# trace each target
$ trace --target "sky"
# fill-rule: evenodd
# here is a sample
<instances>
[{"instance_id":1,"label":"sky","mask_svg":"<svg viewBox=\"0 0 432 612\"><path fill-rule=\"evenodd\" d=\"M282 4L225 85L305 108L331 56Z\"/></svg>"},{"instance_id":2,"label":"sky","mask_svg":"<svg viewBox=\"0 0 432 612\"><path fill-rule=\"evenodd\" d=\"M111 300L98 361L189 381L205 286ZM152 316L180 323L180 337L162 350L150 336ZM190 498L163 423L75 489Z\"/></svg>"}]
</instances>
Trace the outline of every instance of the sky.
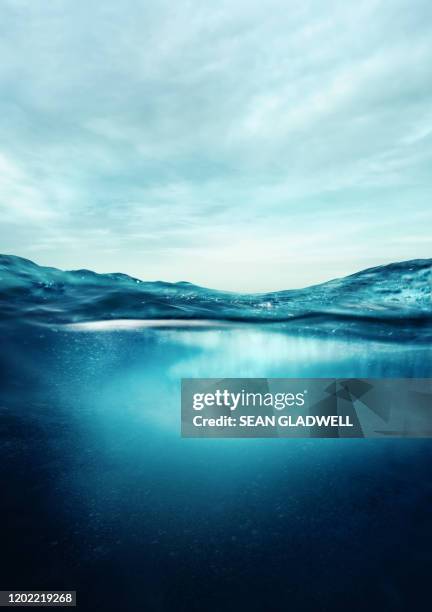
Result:
<instances>
[{"instance_id":1,"label":"sky","mask_svg":"<svg viewBox=\"0 0 432 612\"><path fill-rule=\"evenodd\" d=\"M0 24L0 252L28 257L40 264L68 269L87 268L100 272L123 272L146 280L187 281L210 287L238 291L269 291L305 286L394 261L432 256L432 3L428 0L357 1L223 0L106 0L97 3L86 0L2 0Z\"/></svg>"}]
</instances>

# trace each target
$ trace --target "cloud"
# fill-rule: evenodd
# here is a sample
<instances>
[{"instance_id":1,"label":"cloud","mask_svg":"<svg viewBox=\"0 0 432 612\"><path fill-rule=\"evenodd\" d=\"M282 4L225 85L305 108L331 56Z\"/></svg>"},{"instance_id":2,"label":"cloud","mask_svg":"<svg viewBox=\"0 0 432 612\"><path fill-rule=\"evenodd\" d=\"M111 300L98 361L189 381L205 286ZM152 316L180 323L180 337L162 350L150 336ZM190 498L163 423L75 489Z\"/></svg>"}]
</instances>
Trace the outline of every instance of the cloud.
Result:
<instances>
[{"instance_id":1,"label":"cloud","mask_svg":"<svg viewBox=\"0 0 432 612\"><path fill-rule=\"evenodd\" d=\"M429 68L432 61L432 6L424 0L386 2L374 0L358 3L310 1L297 5L278 0L263 2L137 1L90 3L79 0L59 0L45 4L22 0L3 3L0 78L3 94L0 100L0 199L3 249L53 265L123 271L146 278L185 279L207 285L254 290L297 286L393 260L427 256L431 182L430 176L432 120Z\"/></svg>"},{"instance_id":2,"label":"cloud","mask_svg":"<svg viewBox=\"0 0 432 612\"><path fill-rule=\"evenodd\" d=\"M52 219L55 215L54 211L48 204L46 200L46 194L37 179L28 175L17 163L4 154L0 153L0 212L4 222L15 219L21 222L28 221L38 223Z\"/></svg>"}]
</instances>

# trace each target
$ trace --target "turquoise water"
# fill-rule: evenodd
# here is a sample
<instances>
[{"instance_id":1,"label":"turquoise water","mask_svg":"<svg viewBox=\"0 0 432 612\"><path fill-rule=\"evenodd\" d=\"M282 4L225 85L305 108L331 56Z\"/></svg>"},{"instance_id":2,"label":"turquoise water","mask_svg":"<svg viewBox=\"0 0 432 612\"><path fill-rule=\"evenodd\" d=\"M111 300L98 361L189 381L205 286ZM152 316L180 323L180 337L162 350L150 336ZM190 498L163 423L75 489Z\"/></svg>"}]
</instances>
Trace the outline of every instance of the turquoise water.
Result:
<instances>
[{"instance_id":1,"label":"turquoise water","mask_svg":"<svg viewBox=\"0 0 432 612\"><path fill-rule=\"evenodd\" d=\"M428 588L432 541L430 512L432 441L416 439L181 439L180 434L180 378L185 377L295 377L354 378L431 377L431 349L430 260L393 264L306 289L263 295L242 295L208 290L185 283L146 283L121 275L98 275L88 271L63 272L10 256L0 257L0 415L2 560L1 583L7 589L76 589L80 610L220 611L405 610Z\"/></svg>"},{"instance_id":2,"label":"turquoise water","mask_svg":"<svg viewBox=\"0 0 432 612\"><path fill-rule=\"evenodd\" d=\"M431 376L430 346L416 342L395 343L346 337L320 337L288 333L285 327L240 327L100 329L96 331L70 328L10 330L2 345L1 427L3 483L7 492L2 507L3 524L8 524L2 539L10 552L2 574L10 588L75 588L82 609L127 610L285 610L287 600L295 610L365 609L357 606L373 598L384 609L402 609L410 599L412 580L424 577L430 555L430 467L432 444L426 440L197 440L180 438L180 377L242 376L279 377L392 377Z\"/></svg>"},{"instance_id":3,"label":"turquoise water","mask_svg":"<svg viewBox=\"0 0 432 612\"><path fill-rule=\"evenodd\" d=\"M362 271L349 276L306 288L262 294L244 294L213 290L188 283L145 282L122 274L100 274L87 270L66 271L39 266L28 260L14 256L0 255L0 320L43 325L52 325L114 320L163 320L245 322L263 323L270 322L289 322L290 329L307 330L317 333L351 332L360 335L400 338L420 338L419 330L430 339L432 311L431 292L432 260L415 260L390 264Z\"/></svg>"}]
</instances>

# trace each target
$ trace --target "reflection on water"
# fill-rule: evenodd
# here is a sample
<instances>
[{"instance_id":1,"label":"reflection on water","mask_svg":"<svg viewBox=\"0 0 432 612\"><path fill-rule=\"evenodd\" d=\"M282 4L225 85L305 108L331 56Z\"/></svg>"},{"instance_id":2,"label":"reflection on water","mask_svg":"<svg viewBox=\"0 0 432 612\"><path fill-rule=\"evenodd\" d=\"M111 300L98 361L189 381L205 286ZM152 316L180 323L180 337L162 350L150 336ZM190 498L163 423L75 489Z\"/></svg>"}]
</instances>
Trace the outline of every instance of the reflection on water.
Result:
<instances>
[{"instance_id":1,"label":"reflection on water","mask_svg":"<svg viewBox=\"0 0 432 612\"><path fill-rule=\"evenodd\" d=\"M36 331L5 336L2 350L1 435L4 490L8 492L2 508L3 524L9 524L2 541L12 550L3 574L9 588L75 588L81 592L81 609L132 610L285 610L286 600L297 610L338 610L365 597L386 609L409 600L412 577L422 578L431 543L427 525L431 492L429 476L432 445L426 440L197 440L180 438L180 377L425 377L431 375L431 353L428 345L288 334L279 327L248 327L164 329L141 328L116 331ZM335 603L329 584L338 584L339 598ZM269 589L280 608L269 605ZM363 576L357 586L352 576ZM312 578L314 589L304 583Z\"/></svg>"}]
</instances>

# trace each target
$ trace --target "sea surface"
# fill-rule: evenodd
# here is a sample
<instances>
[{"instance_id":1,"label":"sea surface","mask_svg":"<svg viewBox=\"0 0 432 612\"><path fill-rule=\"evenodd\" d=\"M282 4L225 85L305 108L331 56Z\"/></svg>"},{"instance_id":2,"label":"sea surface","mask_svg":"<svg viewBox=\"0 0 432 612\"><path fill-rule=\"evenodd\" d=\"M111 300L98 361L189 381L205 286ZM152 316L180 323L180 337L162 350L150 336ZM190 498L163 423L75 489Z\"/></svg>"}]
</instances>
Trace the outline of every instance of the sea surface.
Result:
<instances>
[{"instance_id":1,"label":"sea surface","mask_svg":"<svg viewBox=\"0 0 432 612\"><path fill-rule=\"evenodd\" d=\"M432 441L419 439L182 439L180 435L180 378L185 377L432 377L430 282L431 261L402 262L303 290L251 296L213 292L187 284L142 283L123 275L99 275L86 271L63 272L4 255L0 267L0 353L1 589L76 589L78 609L104 611L346 611L427 609L419 603L428 592L432 563L431 480Z\"/></svg>"}]
</instances>

